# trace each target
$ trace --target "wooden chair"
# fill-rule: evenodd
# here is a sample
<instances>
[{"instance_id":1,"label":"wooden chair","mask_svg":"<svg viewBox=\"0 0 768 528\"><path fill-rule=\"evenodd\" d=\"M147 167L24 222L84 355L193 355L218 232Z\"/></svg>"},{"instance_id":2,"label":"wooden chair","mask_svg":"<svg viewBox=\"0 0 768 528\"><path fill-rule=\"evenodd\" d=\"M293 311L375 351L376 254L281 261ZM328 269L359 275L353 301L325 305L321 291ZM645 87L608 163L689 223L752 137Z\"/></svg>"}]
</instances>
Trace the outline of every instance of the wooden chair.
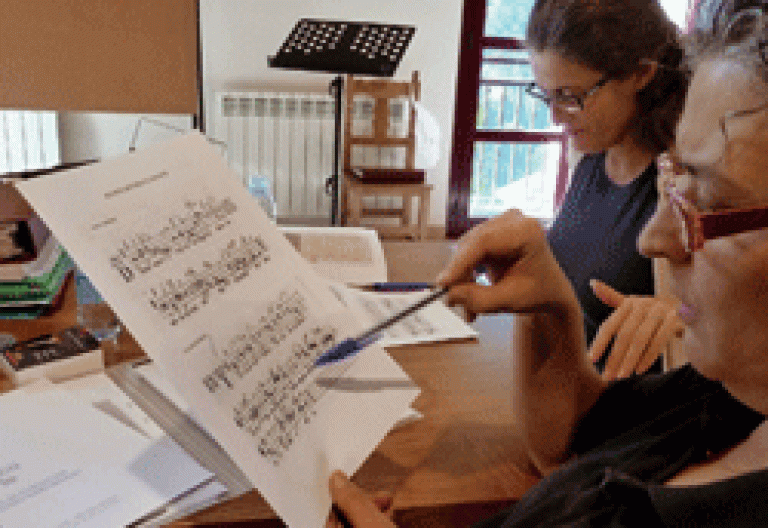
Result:
<instances>
[{"instance_id":1,"label":"wooden chair","mask_svg":"<svg viewBox=\"0 0 768 528\"><path fill-rule=\"evenodd\" d=\"M340 207L342 224L357 226L374 225L382 236L410 237L418 240L425 238L428 219L431 186L424 182L424 173L414 169L416 140L415 135L416 111L413 102L420 99L420 83L418 72L413 72L411 81L396 81L381 79L366 79L347 76L345 87L344 144ZM386 224L381 220L393 218L398 222ZM414 223L413 213L415 200L417 213Z\"/></svg>"}]
</instances>

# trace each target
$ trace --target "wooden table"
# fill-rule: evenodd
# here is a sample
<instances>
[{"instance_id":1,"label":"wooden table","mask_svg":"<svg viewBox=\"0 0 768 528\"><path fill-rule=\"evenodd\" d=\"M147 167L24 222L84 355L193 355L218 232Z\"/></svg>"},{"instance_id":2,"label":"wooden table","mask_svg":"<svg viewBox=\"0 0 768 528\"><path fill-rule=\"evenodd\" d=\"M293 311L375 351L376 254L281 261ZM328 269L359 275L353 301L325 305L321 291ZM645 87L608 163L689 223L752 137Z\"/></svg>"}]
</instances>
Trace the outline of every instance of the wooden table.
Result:
<instances>
[{"instance_id":1,"label":"wooden table","mask_svg":"<svg viewBox=\"0 0 768 528\"><path fill-rule=\"evenodd\" d=\"M510 338L511 322L508 316L478 318L475 324L481 335L480 341L397 347L389 352L423 391L413 405L425 418L393 430L356 474L354 480L368 490L385 490L393 493L396 519L400 526L466 526L510 504L538 479L526 456L515 426L513 413ZM450 257L452 243L433 242L392 242L384 244L391 281L430 281ZM257 492L252 492L207 509L172 524L176 528L196 526L259 527L284 526ZM59 313L35 322L1 321L0 331L11 331L21 338L52 330L74 322L74 294L70 288ZM120 357L107 357L108 365L142 355L129 335Z\"/></svg>"}]
</instances>

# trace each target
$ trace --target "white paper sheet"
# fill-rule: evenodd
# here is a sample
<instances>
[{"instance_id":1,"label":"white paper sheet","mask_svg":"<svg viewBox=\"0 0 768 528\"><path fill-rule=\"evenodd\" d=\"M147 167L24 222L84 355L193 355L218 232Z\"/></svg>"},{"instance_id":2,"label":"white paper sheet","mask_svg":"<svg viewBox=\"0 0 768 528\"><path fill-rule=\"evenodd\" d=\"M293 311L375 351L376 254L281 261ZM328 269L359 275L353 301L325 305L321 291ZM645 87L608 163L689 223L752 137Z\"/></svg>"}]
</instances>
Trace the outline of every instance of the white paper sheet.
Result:
<instances>
[{"instance_id":1,"label":"white paper sheet","mask_svg":"<svg viewBox=\"0 0 768 528\"><path fill-rule=\"evenodd\" d=\"M360 330L359 326L261 210L217 151L199 134L193 133L124 157L22 183L17 186L111 306L148 355L174 377L171 381L195 414L290 527L322 526L330 508L327 480L333 469L353 473L404 413L419 391L415 389L344 392L316 384L317 375L408 379L402 370L382 349L373 346L351 361L313 370L314 359L330 345Z\"/></svg>"},{"instance_id":2,"label":"white paper sheet","mask_svg":"<svg viewBox=\"0 0 768 528\"><path fill-rule=\"evenodd\" d=\"M386 347L461 339L476 338L478 333L439 299L438 299L386 329L377 343L381 346ZM348 287L338 283L329 283L329 287L343 304L347 305L368 328L386 319L426 296L426 292L398 293L388 293L364 291Z\"/></svg>"},{"instance_id":3,"label":"white paper sheet","mask_svg":"<svg viewBox=\"0 0 768 528\"><path fill-rule=\"evenodd\" d=\"M375 230L355 227L306 227L284 226L279 228L297 250L312 266L319 275L328 279L349 284L364 285L387 281L387 266L380 240Z\"/></svg>"},{"instance_id":4,"label":"white paper sheet","mask_svg":"<svg viewBox=\"0 0 768 528\"><path fill-rule=\"evenodd\" d=\"M161 510L193 489L214 481L215 477L166 437L150 439L97 409L92 403L69 392L56 388L41 390L22 390L0 396L0 526L42 526L96 528L108 526L124 526Z\"/></svg>"}]
</instances>

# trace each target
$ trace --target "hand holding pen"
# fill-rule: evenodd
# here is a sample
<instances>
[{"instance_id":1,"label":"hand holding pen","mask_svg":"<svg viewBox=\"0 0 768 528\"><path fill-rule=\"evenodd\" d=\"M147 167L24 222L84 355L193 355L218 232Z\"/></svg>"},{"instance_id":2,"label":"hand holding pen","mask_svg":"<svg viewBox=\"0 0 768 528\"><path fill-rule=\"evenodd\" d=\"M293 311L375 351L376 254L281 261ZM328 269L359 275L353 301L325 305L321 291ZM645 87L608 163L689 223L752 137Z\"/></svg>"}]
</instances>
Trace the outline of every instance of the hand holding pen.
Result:
<instances>
[{"instance_id":1,"label":"hand holding pen","mask_svg":"<svg viewBox=\"0 0 768 528\"><path fill-rule=\"evenodd\" d=\"M570 281L561 270L552 253L544 230L538 220L524 216L519 210L510 210L479 225L463 236L452 259L436 280L437 285L450 288L445 301L450 306L459 305L464 308L468 320L472 321L479 313L581 313L581 309ZM477 280L477 269L485 268L487 280L484 284Z\"/></svg>"}]
</instances>

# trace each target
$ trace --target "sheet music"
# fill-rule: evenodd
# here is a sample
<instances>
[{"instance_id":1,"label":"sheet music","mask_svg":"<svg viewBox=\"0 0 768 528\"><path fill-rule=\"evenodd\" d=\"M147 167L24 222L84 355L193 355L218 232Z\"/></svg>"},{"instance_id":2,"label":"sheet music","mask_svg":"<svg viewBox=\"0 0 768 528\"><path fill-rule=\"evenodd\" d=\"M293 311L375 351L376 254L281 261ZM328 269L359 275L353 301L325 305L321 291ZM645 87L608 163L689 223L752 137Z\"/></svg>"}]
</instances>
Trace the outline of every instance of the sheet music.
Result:
<instances>
[{"instance_id":1,"label":"sheet music","mask_svg":"<svg viewBox=\"0 0 768 528\"><path fill-rule=\"evenodd\" d=\"M385 330L378 344L385 347L459 339L477 338L478 333L459 316L441 301L438 300L424 307ZM329 288L340 302L349 307L368 328L401 311L426 296L426 292L400 293L388 293L364 291L348 287L342 284L330 282Z\"/></svg>"},{"instance_id":2,"label":"sheet music","mask_svg":"<svg viewBox=\"0 0 768 528\"><path fill-rule=\"evenodd\" d=\"M387 281L387 268L382 246L376 230L352 227L308 227L284 226L279 229L319 275L330 280L359 285L363 285Z\"/></svg>"},{"instance_id":3,"label":"sheet music","mask_svg":"<svg viewBox=\"0 0 768 528\"><path fill-rule=\"evenodd\" d=\"M395 362L379 348L374 347L350 361L314 370L314 359L334 343L360 330L355 321L261 210L217 151L199 134L193 133L124 157L18 184L19 188L111 306L148 355L173 377L174 388L192 405L195 414L290 527L322 526L331 506L326 481L334 468L353 473L406 410L419 390L400 390L348 393L314 383L317 376L408 378Z\"/></svg>"}]
</instances>

